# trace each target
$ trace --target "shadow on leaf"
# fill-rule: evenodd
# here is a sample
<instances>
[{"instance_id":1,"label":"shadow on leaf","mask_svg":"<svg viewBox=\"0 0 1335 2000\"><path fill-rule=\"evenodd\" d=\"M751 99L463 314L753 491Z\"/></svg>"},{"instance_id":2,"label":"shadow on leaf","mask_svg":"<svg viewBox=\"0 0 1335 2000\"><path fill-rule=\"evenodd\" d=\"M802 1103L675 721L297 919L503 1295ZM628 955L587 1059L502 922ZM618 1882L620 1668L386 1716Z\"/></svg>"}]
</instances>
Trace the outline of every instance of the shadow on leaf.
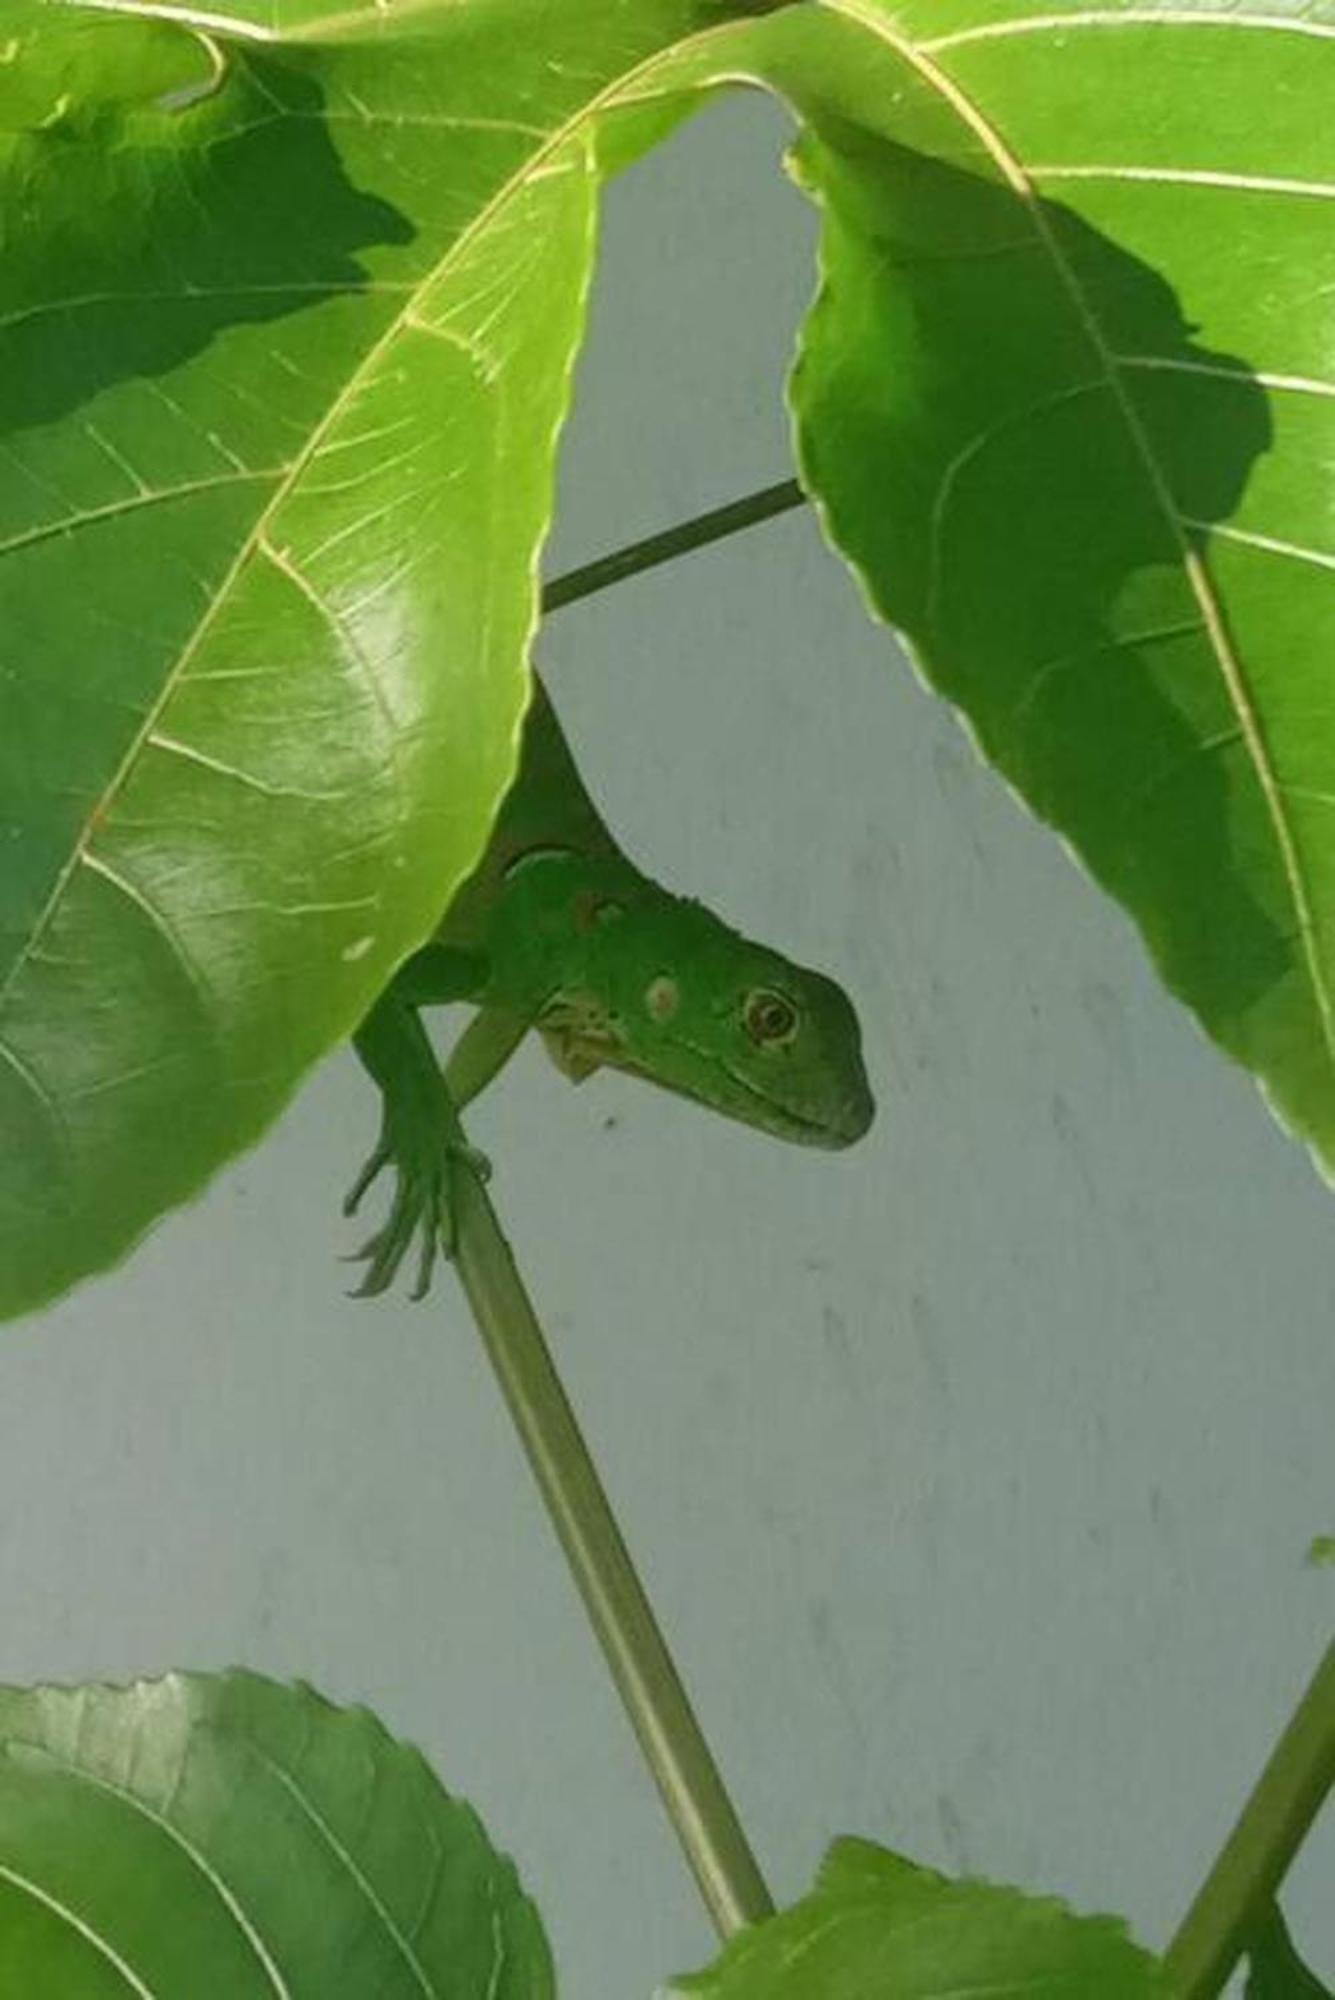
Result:
<instances>
[{"instance_id":1,"label":"shadow on leaf","mask_svg":"<svg viewBox=\"0 0 1335 2000\"><path fill-rule=\"evenodd\" d=\"M801 146L798 173L825 211L825 277L794 382L808 480L826 504L834 538L865 575L880 611L909 638L931 682L967 713L983 749L1041 817L1063 830L1103 885L1136 913L1167 979L1238 1053L1245 1051L1248 1010L1292 968L1293 915L1277 859L1256 854L1257 779L1229 683L1227 618L1208 577L1210 529L1234 514L1253 467L1272 439L1267 394L1241 360L1199 345L1169 284L1067 208L834 122Z\"/></svg>"},{"instance_id":2,"label":"shadow on leaf","mask_svg":"<svg viewBox=\"0 0 1335 2000\"><path fill-rule=\"evenodd\" d=\"M26 98L0 117L0 234L4 239L5 311L0 323L0 435L50 423L89 403L114 383L165 375L201 353L225 328L280 319L368 285L358 254L376 245L407 243L416 231L398 209L350 185L323 119L320 89L293 62L235 49L215 79L167 88L186 55L198 69L199 43L159 24L86 23L38 30L23 76Z\"/></svg>"}]
</instances>

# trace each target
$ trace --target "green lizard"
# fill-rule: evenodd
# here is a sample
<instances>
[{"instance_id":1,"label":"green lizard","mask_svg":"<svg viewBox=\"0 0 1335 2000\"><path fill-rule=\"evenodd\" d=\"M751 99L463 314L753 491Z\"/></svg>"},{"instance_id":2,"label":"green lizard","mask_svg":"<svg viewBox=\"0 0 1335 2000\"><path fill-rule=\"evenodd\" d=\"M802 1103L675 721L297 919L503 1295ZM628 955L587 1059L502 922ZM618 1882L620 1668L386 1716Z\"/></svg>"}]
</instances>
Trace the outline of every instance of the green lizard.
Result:
<instances>
[{"instance_id":1,"label":"green lizard","mask_svg":"<svg viewBox=\"0 0 1335 2000\"><path fill-rule=\"evenodd\" d=\"M842 1148L865 1133L873 1114L855 1011L838 985L737 934L699 904L673 895L639 872L617 847L582 784L550 703L535 680L517 772L478 867L455 897L433 939L406 961L353 1037L357 1051L383 1093L381 1137L344 1203L350 1215L384 1167L395 1171L389 1218L357 1255L369 1265L358 1295L379 1293L391 1283L415 1236L421 1237L415 1298L425 1295L438 1246L453 1247L451 1176L459 1168L485 1172L485 1162L468 1147L457 1114L500 1070L528 1031L537 1030L558 1067L575 1082L605 1065L632 1073L779 1137L810 1145ZM441 1072L417 1013L421 1005L471 1001L478 1010Z\"/></svg>"}]
</instances>

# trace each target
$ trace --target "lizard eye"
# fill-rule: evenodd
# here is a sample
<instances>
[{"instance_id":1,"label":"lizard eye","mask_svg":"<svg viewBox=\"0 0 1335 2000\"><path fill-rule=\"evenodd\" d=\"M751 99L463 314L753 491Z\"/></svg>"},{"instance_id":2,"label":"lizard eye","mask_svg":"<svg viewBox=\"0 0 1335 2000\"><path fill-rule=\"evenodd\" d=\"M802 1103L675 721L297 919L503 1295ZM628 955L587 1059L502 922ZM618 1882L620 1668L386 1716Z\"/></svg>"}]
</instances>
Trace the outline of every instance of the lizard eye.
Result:
<instances>
[{"instance_id":1,"label":"lizard eye","mask_svg":"<svg viewBox=\"0 0 1335 2000\"><path fill-rule=\"evenodd\" d=\"M781 1046L790 1043L797 1034L799 1023L797 1009L784 995L769 989L756 989L746 996L743 1013L744 1026L750 1039L760 1046Z\"/></svg>"}]
</instances>

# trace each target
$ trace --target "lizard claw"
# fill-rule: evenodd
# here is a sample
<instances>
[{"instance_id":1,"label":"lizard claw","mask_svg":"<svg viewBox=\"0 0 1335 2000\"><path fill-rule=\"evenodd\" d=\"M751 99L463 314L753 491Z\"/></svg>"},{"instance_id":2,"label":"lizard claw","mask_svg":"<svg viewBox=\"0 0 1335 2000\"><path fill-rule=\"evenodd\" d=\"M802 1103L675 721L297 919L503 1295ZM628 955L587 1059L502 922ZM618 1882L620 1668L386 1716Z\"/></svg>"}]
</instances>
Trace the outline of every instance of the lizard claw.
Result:
<instances>
[{"instance_id":1,"label":"lizard claw","mask_svg":"<svg viewBox=\"0 0 1335 2000\"><path fill-rule=\"evenodd\" d=\"M349 1217L355 1214L363 1197L393 1156L391 1148L383 1136L364 1164L343 1202L342 1213ZM350 1254L353 1259L363 1257L365 1250Z\"/></svg>"},{"instance_id":2,"label":"lizard claw","mask_svg":"<svg viewBox=\"0 0 1335 2000\"><path fill-rule=\"evenodd\" d=\"M361 1298L379 1295L391 1286L416 1237L420 1237L415 1280L410 1295L415 1302L427 1296L438 1253L452 1260L456 1244L456 1198L453 1175L465 1170L484 1182L492 1171L487 1158L460 1138L426 1130L418 1119L391 1122L388 1115L381 1139L363 1167L344 1202L344 1214L353 1214L367 1190L387 1165L394 1169L394 1188L389 1213L381 1227L344 1261L364 1262L368 1267L361 1282L349 1295Z\"/></svg>"}]
</instances>

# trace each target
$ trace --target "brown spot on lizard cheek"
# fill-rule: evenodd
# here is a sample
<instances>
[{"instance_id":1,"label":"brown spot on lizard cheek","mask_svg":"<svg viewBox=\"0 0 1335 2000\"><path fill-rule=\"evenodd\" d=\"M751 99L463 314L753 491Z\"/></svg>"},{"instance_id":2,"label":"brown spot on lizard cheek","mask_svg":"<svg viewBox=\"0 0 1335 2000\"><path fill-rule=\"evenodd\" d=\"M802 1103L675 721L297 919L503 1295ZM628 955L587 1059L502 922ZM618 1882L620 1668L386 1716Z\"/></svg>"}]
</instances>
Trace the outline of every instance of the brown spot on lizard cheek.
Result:
<instances>
[{"instance_id":1,"label":"brown spot on lizard cheek","mask_svg":"<svg viewBox=\"0 0 1335 2000\"><path fill-rule=\"evenodd\" d=\"M660 975L653 980L645 991L644 1002L647 1013L653 1021L661 1025L671 1020L678 1010L680 1002L680 990L676 981L668 975Z\"/></svg>"}]
</instances>

